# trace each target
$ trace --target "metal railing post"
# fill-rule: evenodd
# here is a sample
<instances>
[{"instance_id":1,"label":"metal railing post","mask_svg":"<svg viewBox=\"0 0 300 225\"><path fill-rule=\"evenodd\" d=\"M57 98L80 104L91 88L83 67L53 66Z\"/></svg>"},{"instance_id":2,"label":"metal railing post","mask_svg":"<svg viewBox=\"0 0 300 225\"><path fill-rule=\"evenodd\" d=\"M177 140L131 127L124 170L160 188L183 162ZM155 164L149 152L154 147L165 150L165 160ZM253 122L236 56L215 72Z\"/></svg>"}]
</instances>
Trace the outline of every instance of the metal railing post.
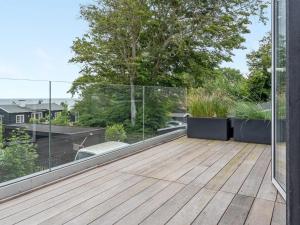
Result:
<instances>
[{"instance_id":1,"label":"metal railing post","mask_svg":"<svg viewBox=\"0 0 300 225\"><path fill-rule=\"evenodd\" d=\"M143 105L142 103L143 107L142 109L143 111L143 142L145 139L145 86L143 86L143 95L142 93L143 97Z\"/></svg>"},{"instance_id":2,"label":"metal railing post","mask_svg":"<svg viewBox=\"0 0 300 225\"><path fill-rule=\"evenodd\" d=\"M51 159L52 157L51 150L52 134L52 125L51 121L52 113L52 83L53 82L49 81L49 131L48 135L49 139L48 148L48 165L50 172L52 167L52 163Z\"/></svg>"}]
</instances>

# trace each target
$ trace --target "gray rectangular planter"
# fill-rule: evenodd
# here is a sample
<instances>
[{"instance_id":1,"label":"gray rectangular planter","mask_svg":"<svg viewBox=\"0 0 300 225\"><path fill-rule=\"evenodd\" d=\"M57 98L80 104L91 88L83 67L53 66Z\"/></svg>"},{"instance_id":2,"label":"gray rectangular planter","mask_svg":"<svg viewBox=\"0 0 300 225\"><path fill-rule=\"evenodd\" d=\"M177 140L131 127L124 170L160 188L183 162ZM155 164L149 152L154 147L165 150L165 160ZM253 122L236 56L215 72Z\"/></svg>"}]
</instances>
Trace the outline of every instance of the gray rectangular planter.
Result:
<instances>
[{"instance_id":1,"label":"gray rectangular planter","mask_svg":"<svg viewBox=\"0 0 300 225\"><path fill-rule=\"evenodd\" d=\"M254 143L263 144L271 144L271 121L267 120L247 119L239 119L233 118L235 119L232 119L234 130L233 137L235 141Z\"/></svg>"},{"instance_id":2,"label":"gray rectangular planter","mask_svg":"<svg viewBox=\"0 0 300 225\"><path fill-rule=\"evenodd\" d=\"M229 119L225 118L198 118L188 117L187 120L187 136L190 138L209 139L218 140L222 140L226 141L230 138L229 134L230 126Z\"/></svg>"}]
</instances>

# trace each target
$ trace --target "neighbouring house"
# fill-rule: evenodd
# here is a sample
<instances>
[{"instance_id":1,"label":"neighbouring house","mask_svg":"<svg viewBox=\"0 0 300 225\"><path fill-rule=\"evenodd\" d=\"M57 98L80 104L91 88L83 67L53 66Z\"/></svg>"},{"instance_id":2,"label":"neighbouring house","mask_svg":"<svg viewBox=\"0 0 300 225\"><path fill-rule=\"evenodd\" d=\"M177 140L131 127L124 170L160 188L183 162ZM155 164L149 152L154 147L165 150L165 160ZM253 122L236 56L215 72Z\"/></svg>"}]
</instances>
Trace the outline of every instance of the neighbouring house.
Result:
<instances>
[{"instance_id":1,"label":"neighbouring house","mask_svg":"<svg viewBox=\"0 0 300 225\"><path fill-rule=\"evenodd\" d=\"M14 103L16 104L4 105L0 105L0 122L5 125L12 124L20 124L29 123L31 118L39 119L41 118L45 118L49 113L50 104L46 103L34 104L18 104ZM51 103L51 118L55 118L59 112L60 112L64 109L63 106L59 105L55 103Z\"/></svg>"},{"instance_id":2,"label":"neighbouring house","mask_svg":"<svg viewBox=\"0 0 300 225\"><path fill-rule=\"evenodd\" d=\"M105 128L91 128L77 127L63 126L51 125L51 157L52 166L56 166L71 162L73 161L78 150L81 148L87 147L101 143L105 141ZM45 124L30 124L12 124L6 125L5 130L5 136L9 136L10 132L18 128L21 128L27 131L32 138L33 143L35 143L37 147L39 165L44 168L48 168L49 156L49 136L50 126Z\"/></svg>"}]
</instances>

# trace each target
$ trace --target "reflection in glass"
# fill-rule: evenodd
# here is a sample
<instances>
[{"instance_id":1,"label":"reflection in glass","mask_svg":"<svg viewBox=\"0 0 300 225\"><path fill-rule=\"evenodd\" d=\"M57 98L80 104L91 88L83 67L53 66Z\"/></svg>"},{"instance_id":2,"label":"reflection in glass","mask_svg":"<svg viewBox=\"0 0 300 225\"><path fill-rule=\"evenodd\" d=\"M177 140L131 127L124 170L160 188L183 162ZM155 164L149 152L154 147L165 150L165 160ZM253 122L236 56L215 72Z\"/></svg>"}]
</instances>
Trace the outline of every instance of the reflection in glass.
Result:
<instances>
[{"instance_id":1,"label":"reflection in glass","mask_svg":"<svg viewBox=\"0 0 300 225\"><path fill-rule=\"evenodd\" d=\"M275 34L276 39L275 40L275 145L274 164L275 168L274 173L275 179L284 190L286 189L286 0L276 0L276 7Z\"/></svg>"}]
</instances>

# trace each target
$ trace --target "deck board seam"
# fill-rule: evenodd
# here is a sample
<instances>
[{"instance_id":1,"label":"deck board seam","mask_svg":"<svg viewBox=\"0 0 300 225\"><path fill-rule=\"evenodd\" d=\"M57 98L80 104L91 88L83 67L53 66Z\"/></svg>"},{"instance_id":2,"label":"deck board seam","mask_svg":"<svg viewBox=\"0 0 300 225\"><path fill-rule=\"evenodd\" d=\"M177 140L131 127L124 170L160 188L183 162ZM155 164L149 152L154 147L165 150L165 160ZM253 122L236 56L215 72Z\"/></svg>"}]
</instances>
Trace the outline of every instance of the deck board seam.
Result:
<instances>
[{"instance_id":1,"label":"deck board seam","mask_svg":"<svg viewBox=\"0 0 300 225\"><path fill-rule=\"evenodd\" d=\"M171 182L169 182L169 184L167 186L163 188L152 196L147 198L147 199L135 207L135 208L125 215L126 216L140 206L146 202L157 194L164 190L171 185ZM94 222L100 218L111 212L113 210L121 205L126 202L130 200L131 198L114 207L102 215L98 217L92 221L87 224L90 224ZM148 189L159 182L161 181L158 181L144 189L140 192L134 195L136 196L140 193ZM113 223L115 223L119 221L119 220L115 222ZM125 216L121 217L122 218Z\"/></svg>"},{"instance_id":2,"label":"deck board seam","mask_svg":"<svg viewBox=\"0 0 300 225\"><path fill-rule=\"evenodd\" d=\"M229 192L230 193L235 194L239 194L239 192L241 189L243 185L247 179L249 175L255 166L259 158L260 158L263 153L265 149L260 153L260 154L258 158L257 158L255 162L252 166L250 171L249 171L247 175L242 182L240 186L236 192L237 193ZM253 148L245 158L241 164L240 162L240 164L237 169L236 169L234 173L232 173L230 177L232 177L236 171L240 168L241 165L242 167L243 162L245 162L247 158L254 149L258 146L260 145L255 144L253 147ZM219 189L221 190L222 188L230 178L222 185L223 186ZM250 196L248 197L252 197L254 196ZM257 191L256 195L258 193ZM267 171L266 169L266 171L265 174ZM256 198L255 196L254 198ZM261 183L262 185L262 182Z\"/></svg>"},{"instance_id":3,"label":"deck board seam","mask_svg":"<svg viewBox=\"0 0 300 225\"><path fill-rule=\"evenodd\" d=\"M43 211L40 211L34 214L29 216L29 217L24 218L17 222L18 223L19 223L30 218L50 209L56 207L58 205L64 203L62 202L57 202L59 203L55 203L54 205L42 210ZM104 182L105 183L121 177L121 175L119 176L117 176L110 179ZM38 204L34 205L32 205L29 207L30 208L34 207L40 204L43 204L44 202L39 202ZM13 214L10 215L6 217L1 218L0 221L9 217L13 216ZM18 213L22 212L28 209L28 208L26 208L23 209L17 212ZM67 201L77 196L73 196L67 199L65 200ZM121 183L132 178L134 177L128 177L130 178L126 179L123 181ZM106 191L105 189L104 191L103 191L97 194L100 194ZM71 190L63 193L66 193L71 191L75 189L73 189ZM111 188L118 185L120 184L117 184L111 187ZM49 199L45 201L45 202L47 201L51 199ZM59 194L58 196L60 196ZM55 197L57 197L56 195Z\"/></svg>"},{"instance_id":4,"label":"deck board seam","mask_svg":"<svg viewBox=\"0 0 300 225\"><path fill-rule=\"evenodd\" d=\"M148 200L142 203L142 204L138 206L128 213L116 221L114 224L118 223L118 222L131 213L139 207L146 203ZM166 202L173 198L176 194L178 194L184 187L185 189L185 185L183 185L181 189L180 189L175 193L168 199L160 205L161 206L157 208L159 208ZM151 199L153 198L160 193L166 189L173 183L175 182L171 182L170 184L160 191L150 198ZM176 183L179 184L181 183Z\"/></svg>"},{"instance_id":5,"label":"deck board seam","mask_svg":"<svg viewBox=\"0 0 300 225\"><path fill-rule=\"evenodd\" d=\"M233 175L238 169L250 154L255 148L255 147L254 145L250 151L249 149L249 151L245 156L243 160L239 163L237 167L225 181L219 188L219 189L215 191L220 191L222 188L226 183ZM234 157L249 145L248 143L247 145L246 145L242 148L241 149L225 166L210 180L209 181L205 186L206 187L209 183L212 180L229 164ZM233 194L237 194L236 193L226 192L228 191L222 191L225 192Z\"/></svg>"}]
</instances>

